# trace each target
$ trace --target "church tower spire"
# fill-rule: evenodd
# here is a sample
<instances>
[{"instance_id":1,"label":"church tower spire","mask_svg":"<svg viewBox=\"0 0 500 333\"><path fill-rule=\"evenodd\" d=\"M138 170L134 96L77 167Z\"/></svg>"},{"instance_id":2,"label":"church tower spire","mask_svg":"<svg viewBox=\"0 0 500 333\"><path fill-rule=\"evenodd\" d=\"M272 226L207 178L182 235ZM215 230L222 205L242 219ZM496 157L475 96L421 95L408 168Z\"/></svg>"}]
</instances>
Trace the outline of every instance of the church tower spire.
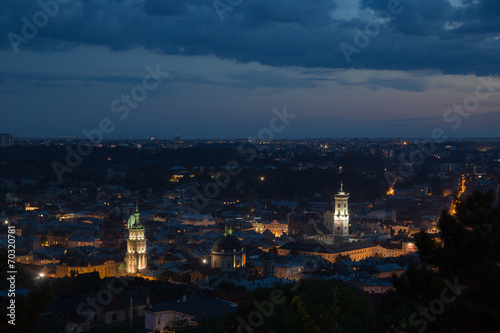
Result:
<instances>
[{"instance_id":1,"label":"church tower spire","mask_svg":"<svg viewBox=\"0 0 500 333\"><path fill-rule=\"evenodd\" d=\"M225 236L229 236L232 235L232 228L228 223L225 227L225 231L224 234Z\"/></svg>"},{"instance_id":2,"label":"church tower spire","mask_svg":"<svg viewBox=\"0 0 500 333\"><path fill-rule=\"evenodd\" d=\"M136 200L136 206L135 213L130 216L128 220L128 231L129 233L127 241L127 252L125 258L127 269L127 273L131 274L135 274L139 271L145 269L147 266L147 254L146 250L147 242L145 235L145 228L141 225L139 220L140 216L138 208L138 203Z\"/></svg>"}]
</instances>

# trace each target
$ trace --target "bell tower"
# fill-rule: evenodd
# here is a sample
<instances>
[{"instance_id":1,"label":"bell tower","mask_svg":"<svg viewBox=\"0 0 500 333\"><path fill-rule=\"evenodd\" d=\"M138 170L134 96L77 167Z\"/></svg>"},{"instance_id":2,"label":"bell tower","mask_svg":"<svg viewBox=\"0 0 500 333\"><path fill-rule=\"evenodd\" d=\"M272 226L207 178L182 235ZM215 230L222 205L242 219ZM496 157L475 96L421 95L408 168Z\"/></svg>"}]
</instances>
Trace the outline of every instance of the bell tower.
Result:
<instances>
[{"instance_id":1,"label":"bell tower","mask_svg":"<svg viewBox=\"0 0 500 333\"><path fill-rule=\"evenodd\" d=\"M333 233L336 244L338 239L339 242L347 242L349 239L349 221L348 202L349 194L343 190L343 185L341 181L341 187L339 191L334 196L335 200L334 209Z\"/></svg>"},{"instance_id":2,"label":"bell tower","mask_svg":"<svg viewBox=\"0 0 500 333\"><path fill-rule=\"evenodd\" d=\"M136 203L136 209L135 214L131 215L128 220L127 225L129 233L127 241L127 252L125 258L127 270L127 273L134 274L143 269L147 268L147 260L146 245L147 241L145 237L145 228L140 223L140 215L138 210L138 206Z\"/></svg>"}]
</instances>

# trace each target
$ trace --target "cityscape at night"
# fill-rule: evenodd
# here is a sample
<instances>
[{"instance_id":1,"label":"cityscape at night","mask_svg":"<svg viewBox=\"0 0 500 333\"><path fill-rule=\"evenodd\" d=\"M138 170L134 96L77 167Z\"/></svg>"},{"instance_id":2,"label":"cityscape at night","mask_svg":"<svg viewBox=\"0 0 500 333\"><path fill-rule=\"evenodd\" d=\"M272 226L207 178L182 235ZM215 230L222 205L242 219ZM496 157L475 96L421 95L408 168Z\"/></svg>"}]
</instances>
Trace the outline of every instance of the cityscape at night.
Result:
<instances>
[{"instance_id":1,"label":"cityscape at night","mask_svg":"<svg viewBox=\"0 0 500 333\"><path fill-rule=\"evenodd\" d=\"M500 87L500 2L493 0L100 0L0 1L0 269L0 332L43 333L349 333L500 332Z\"/></svg>"}]
</instances>

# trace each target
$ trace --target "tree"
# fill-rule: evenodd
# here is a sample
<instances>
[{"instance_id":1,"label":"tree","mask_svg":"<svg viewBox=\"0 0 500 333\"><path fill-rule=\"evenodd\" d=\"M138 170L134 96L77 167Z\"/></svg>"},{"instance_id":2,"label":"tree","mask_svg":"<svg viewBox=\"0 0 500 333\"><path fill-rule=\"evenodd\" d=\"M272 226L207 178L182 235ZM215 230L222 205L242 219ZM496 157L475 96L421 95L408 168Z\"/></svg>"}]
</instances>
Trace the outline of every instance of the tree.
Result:
<instances>
[{"instance_id":1,"label":"tree","mask_svg":"<svg viewBox=\"0 0 500 333\"><path fill-rule=\"evenodd\" d=\"M162 332L169 333L182 333L190 331L192 327L191 327L188 320L183 318L181 318L171 322L167 325L164 328Z\"/></svg>"},{"instance_id":2,"label":"tree","mask_svg":"<svg viewBox=\"0 0 500 333\"><path fill-rule=\"evenodd\" d=\"M331 288L329 293L326 296L329 298L327 303L328 305L325 310L327 310L321 315L321 319L324 327L328 327L329 328L328 332L335 333L340 333L339 322L339 316L341 309L339 305L338 296L338 286L336 286Z\"/></svg>"},{"instance_id":3,"label":"tree","mask_svg":"<svg viewBox=\"0 0 500 333\"><path fill-rule=\"evenodd\" d=\"M303 324L303 332L308 333L318 333L320 332L320 328L314 323L314 319L311 317L300 296L295 296L292 300L292 305L296 305L297 307L297 311L299 312L301 321Z\"/></svg>"},{"instance_id":4,"label":"tree","mask_svg":"<svg viewBox=\"0 0 500 333\"><path fill-rule=\"evenodd\" d=\"M248 301L239 304L239 310L232 319L235 328L242 323L236 319L239 317L244 319L253 318L253 314L260 309L265 309L264 321L257 327L252 327L254 333L282 332L292 333L315 332L327 333L346 332L369 332L373 320L370 300L367 296L360 294L354 287L336 286L332 281L322 280L301 280L293 284L276 284L272 291L268 289L259 289L249 292ZM226 332L235 332L234 328ZM271 301L279 298L279 302Z\"/></svg>"},{"instance_id":5,"label":"tree","mask_svg":"<svg viewBox=\"0 0 500 333\"><path fill-rule=\"evenodd\" d=\"M439 222L441 243L436 241L422 230L416 237L416 243L421 261L421 266L411 266L400 278L394 278L395 286L400 294L407 299L405 304L416 311L420 308L424 309L443 304L443 309L433 312L431 320L425 319L418 313L409 317L410 331L420 331L424 329L431 331L466 332L489 332L498 330L498 317L500 317L500 304L497 300L500 296L500 232L500 207L493 207L494 198L492 190L485 194L476 191L464 201L457 204L455 216L446 211L442 212Z\"/></svg>"},{"instance_id":6,"label":"tree","mask_svg":"<svg viewBox=\"0 0 500 333\"><path fill-rule=\"evenodd\" d=\"M36 327L36 323L43 310L51 301L53 297L53 293L50 279L46 278L41 281L39 286L31 291L27 299L19 303L16 313L18 314L16 320L16 328L23 332L31 332Z\"/></svg>"},{"instance_id":7,"label":"tree","mask_svg":"<svg viewBox=\"0 0 500 333\"><path fill-rule=\"evenodd\" d=\"M350 256L348 255L347 255L340 254L335 257L335 262L337 263L343 261L350 261L352 260Z\"/></svg>"}]
</instances>

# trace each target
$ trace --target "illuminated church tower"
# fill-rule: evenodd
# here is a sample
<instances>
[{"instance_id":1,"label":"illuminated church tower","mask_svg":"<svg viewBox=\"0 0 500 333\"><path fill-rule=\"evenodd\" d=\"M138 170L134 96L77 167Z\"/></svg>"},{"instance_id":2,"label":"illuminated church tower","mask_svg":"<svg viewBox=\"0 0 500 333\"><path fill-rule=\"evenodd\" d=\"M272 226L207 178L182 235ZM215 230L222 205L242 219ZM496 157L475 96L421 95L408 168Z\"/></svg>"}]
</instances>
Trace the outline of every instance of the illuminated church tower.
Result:
<instances>
[{"instance_id":1,"label":"illuminated church tower","mask_svg":"<svg viewBox=\"0 0 500 333\"><path fill-rule=\"evenodd\" d=\"M341 187L339 192L334 195L335 203L330 199L328 207L323 216L323 224L329 231L333 236L334 243L339 243L348 242L349 238L349 221L348 202L349 194L343 191L343 185L341 182Z\"/></svg>"},{"instance_id":2,"label":"illuminated church tower","mask_svg":"<svg viewBox=\"0 0 500 333\"><path fill-rule=\"evenodd\" d=\"M146 241L145 234L145 228L140 224L139 217L138 207L136 204L136 210L135 214L131 215L128 220L127 225L128 230L129 234L127 241L127 252L125 257L127 273L131 274L135 274L140 270L145 269L147 265Z\"/></svg>"},{"instance_id":3,"label":"illuminated church tower","mask_svg":"<svg viewBox=\"0 0 500 333\"><path fill-rule=\"evenodd\" d=\"M336 243L341 242L347 242L349 239L349 220L348 203L349 193L343 192L343 185L341 182L341 187L339 192L334 195L335 201L335 208L333 226L333 233L334 239Z\"/></svg>"}]
</instances>

